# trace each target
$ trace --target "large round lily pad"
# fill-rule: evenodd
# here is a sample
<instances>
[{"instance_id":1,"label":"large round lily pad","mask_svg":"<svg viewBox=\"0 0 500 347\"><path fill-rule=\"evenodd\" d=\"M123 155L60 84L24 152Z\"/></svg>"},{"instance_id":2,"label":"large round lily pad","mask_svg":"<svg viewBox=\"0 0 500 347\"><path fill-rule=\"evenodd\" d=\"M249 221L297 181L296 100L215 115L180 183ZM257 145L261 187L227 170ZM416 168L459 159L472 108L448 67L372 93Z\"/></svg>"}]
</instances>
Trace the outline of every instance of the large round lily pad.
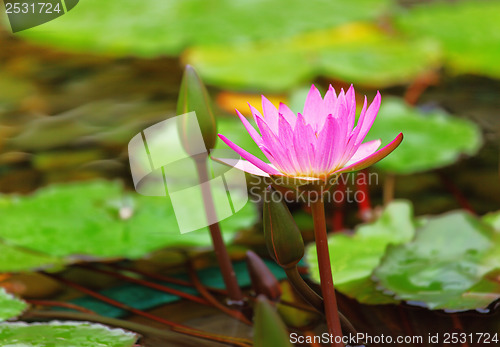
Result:
<instances>
[{"instance_id":1,"label":"large round lily pad","mask_svg":"<svg viewBox=\"0 0 500 347\"><path fill-rule=\"evenodd\" d=\"M359 226L352 236L341 233L333 233L328 240L329 248L335 285L338 290L344 294L356 299L360 302L370 304L382 304L398 302L391 297L386 295L376 289L376 285L371 279L372 272L379 264L389 244L399 244L411 240L415 232L416 222L413 217L412 205L405 201L396 201L389 204L377 221ZM312 279L319 282L319 273L316 249L313 243L307 250L306 257Z\"/></svg>"},{"instance_id":2,"label":"large round lily pad","mask_svg":"<svg viewBox=\"0 0 500 347\"><path fill-rule=\"evenodd\" d=\"M192 246L206 247L211 245L211 239L207 229L202 229L184 234L180 233L170 200L164 197L148 197L129 192L126 193L118 182L95 181L89 182L49 186L36 192L32 196L3 198L0 204L0 217L2 224L0 231L1 246L9 251L0 253L0 271L16 271L80 259L100 257L117 257L138 258L161 248L177 246L181 247ZM255 207L249 203L241 210L220 223L227 242L240 230L251 226L255 222L257 214Z\"/></svg>"},{"instance_id":3,"label":"large round lily pad","mask_svg":"<svg viewBox=\"0 0 500 347\"><path fill-rule=\"evenodd\" d=\"M320 75L353 83L382 87L411 82L418 75L433 68L438 64L439 52L435 44L421 41L409 41L387 36L374 26L365 24L350 24L339 28L319 31L297 36L291 39L282 40L276 39L253 43L196 47L187 52L186 60L197 68L202 77L209 83L235 89L252 88L260 90L283 91Z\"/></svg>"},{"instance_id":4,"label":"large round lily pad","mask_svg":"<svg viewBox=\"0 0 500 347\"><path fill-rule=\"evenodd\" d=\"M470 121L451 116L440 110L425 112L405 104L403 100L392 98L384 98L378 116L365 140L371 140L381 138L383 143L388 143L401 131L404 135L404 139L401 145L390 155L377 163L377 167L390 172L401 174L409 174L443 167L454 163L463 155L474 155L482 144L482 137L479 127Z\"/></svg>"},{"instance_id":5,"label":"large round lily pad","mask_svg":"<svg viewBox=\"0 0 500 347\"><path fill-rule=\"evenodd\" d=\"M23 301L14 297L6 292L1 286L0 289L0 322L9 319L13 318L19 315L26 309L28 305Z\"/></svg>"},{"instance_id":6,"label":"large round lily pad","mask_svg":"<svg viewBox=\"0 0 500 347\"><path fill-rule=\"evenodd\" d=\"M415 239L407 244L395 246L390 246L380 265L374 272L380 286L388 293L393 294L396 299L404 300L411 304L427 307L431 309L443 309L449 311L460 311L476 309L484 309L492 302L500 297L500 287L491 272L499 269L499 263L491 261L491 257L498 253L500 239L491 227L468 213L463 211L455 211L438 217L430 218L424 226L417 231Z\"/></svg>"},{"instance_id":7,"label":"large round lily pad","mask_svg":"<svg viewBox=\"0 0 500 347\"><path fill-rule=\"evenodd\" d=\"M411 37L424 37L435 40L442 47L445 58L445 63L454 73L466 73L490 76L494 78L500 77L500 35L500 23L498 19L500 15L500 3L496 1L472 1L445 2L441 1L414 6L407 12L396 17L396 27Z\"/></svg>"},{"instance_id":8,"label":"large round lily pad","mask_svg":"<svg viewBox=\"0 0 500 347\"><path fill-rule=\"evenodd\" d=\"M117 347L132 347L138 338L136 334L119 329L112 329L100 324L94 324L82 322L59 322L56 321L48 323L36 323L28 324L20 322L18 323L0 323L0 345L5 346L44 347L50 346L67 347L94 347L98 346Z\"/></svg>"},{"instance_id":9,"label":"large round lily pad","mask_svg":"<svg viewBox=\"0 0 500 347\"><path fill-rule=\"evenodd\" d=\"M356 20L366 20L379 16L388 9L390 2L386 0L359 0L347 2L339 0L318 0L306 2L299 0L260 0L256 1L210 0L154 0L146 1L124 0L86 0L81 2L67 14L43 25L20 33L28 39L49 44L69 50L90 51L116 54L150 56L180 53L184 48L195 45L251 41L269 38L288 37L306 31L330 27Z\"/></svg>"}]
</instances>

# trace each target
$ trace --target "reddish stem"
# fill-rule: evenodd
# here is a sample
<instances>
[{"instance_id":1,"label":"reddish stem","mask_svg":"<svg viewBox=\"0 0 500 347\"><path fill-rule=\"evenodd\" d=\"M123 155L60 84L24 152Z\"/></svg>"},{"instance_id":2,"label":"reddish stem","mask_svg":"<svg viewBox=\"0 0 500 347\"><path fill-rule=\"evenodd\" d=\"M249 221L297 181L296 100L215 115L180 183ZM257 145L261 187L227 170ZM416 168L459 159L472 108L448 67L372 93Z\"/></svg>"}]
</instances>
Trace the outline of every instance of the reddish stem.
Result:
<instances>
[{"instance_id":1,"label":"reddish stem","mask_svg":"<svg viewBox=\"0 0 500 347\"><path fill-rule=\"evenodd\" d=\"M173 289L163 285L139 279L124 275L119 273L93 267L89 266L81 266L92 271L98 272L113 277L121 279L128 282L134 283L160 291L175 295L189 300L203 305L210 306L210 304L205 300L199 297L183 292L179 290Z\"/></svg>"},{"instance_id":2,"label":"reddish stem","mask_svg":"<svg viewBox=\"0 0 500 347\"><path fill-rule=\"evenodd\" d=\"M70 309L84 313L95 314L97 314L95 312L91 310L81 306L66 302L47 300L43 300L25 299L25 301L32 305L50 307L61 307Z\"/></svg>"},{"instance_id":3,"label":"reddish stem","mask_svg":"<svg viewBox=\"0 0 500 347\"><path fill-rule=\"evenodd\" d=\"M369 178L368 171L365 169L357 173L356 184L357 190L363 193L363 199L358 202L360 216L363 221L367 221L370 220L372 208L371 204L368 180Z\"/></svg>"},{"instance_id":4,"label":"reddish stem","mask_svg":"<svg viewBox=\"0 0 500 347\"><path fill-rule=\"evenodd\" d=\"M465 196L455 184L443 173L439 173L439 176L442 183L447 190L452 194L459 205L464 209L474 214L476 214L476 212Z\"/></svg>"},{"instance_id":5,"label":"reddish stem","mask_svg":"<svg viewBox=\"0 0 500 347\"><path fill-rule=\"evenodd\" d=\"M238 311L232 310L220 303L204 286L198 278L195 270L190 263L188 266L188 272L191 279L196 289L205 299L209 303L223 312L232 317L237 319L246 324L251 326L252 324L242 313Z\"/></svg>"},{"instance_id":6,"label":"reddish stem","mask_svg":"<svg viewBox=\"0 0 500 347\"><path fill-rule=\"evenodd\" d=\"M241 290L238 284L236 276L228 253L222 237L219 223L209 224L209 228L215 253L223 278L226 287L231 300L237 302L241 302L244 298ZM212 220L216 215L211 188L206 184L209 180L208 167L206 159L201 160L196 160L197 169L201 188L207 220Z\"/></svg>"},{"instance_id":7,"label":"reddish stem","mask_svg":"<svg viewBox=\"0 0 500 347\"><path fill-rule=\"evenodd\" d=\"M323 198L316 201L311 202L311 206L313 219L319 269L322 295L324 300L325 314L329 334L334 337L332 346L339 347L344 347L343 343L335 341L339 339L341 340L343 336L339 317L331 266L328 246L326 226L324 206Z\"/></svg>"},{"instance_id":8,"label":"reddish stem","mask_svg":"<svg viewBox=\"0 0 500 347\"><path fill-rule=\"evenodd\" d=\"M332 223L333 231L340 231L344 229L344 213L345 199L343 198L338 201L334 199L334 204L333 219ZM343 197L345 193L346 188L346 184L344 180L338 180L336 190L337 192L341 192L341 196ZM336 196L336 194L333 195Z\"/></svg>"},{"instance_id":9,"label":"reddish stem","mask_svg":"<svg viewBox=\"0 0 500 347\"><path fill-rule=\"evenodd\" d=\"M97 299L111 305L135 314L158 322L166 325L178 332L188 335L202 338L213 341L241 346L249 346L251 342L245 339L235 338L225 336L206 332L191 328L182 324L176 323L143 311L129 306L113 299L107 297L101 294L76 283L53 274L46 273L46 275L68 286Z\"/></svg>"}]
</instances>

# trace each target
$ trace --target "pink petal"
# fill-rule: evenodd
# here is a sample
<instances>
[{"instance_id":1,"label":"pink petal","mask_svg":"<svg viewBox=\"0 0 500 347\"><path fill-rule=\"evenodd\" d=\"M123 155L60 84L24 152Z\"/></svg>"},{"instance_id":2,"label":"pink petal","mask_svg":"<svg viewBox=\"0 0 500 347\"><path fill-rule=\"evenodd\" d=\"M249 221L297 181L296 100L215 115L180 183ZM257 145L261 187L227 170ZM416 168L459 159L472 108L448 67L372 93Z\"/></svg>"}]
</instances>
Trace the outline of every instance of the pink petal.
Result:
<instances>
[{"instance_id":1,"label":"pink petal","mask_svg":"<svg viewBox=\"0 0 500 347\"><path fill-rule=\"evenodd\" d=\"M297 117L295 113L289 109L289 108L286 104L280 103L278 111L280 115L282 115L287 121L291 126L292 128L296 126L295 125Z\"/></svg>"},{"instance_id":2,"label":"pink petal","mask_svg":"<svg viewBox=\"0 0 500 347\"><path fill-rule=\"evenodd\" d=\"M262 94L262 104L265 123L271 128L275 135L278 135L279 128L278 125L278 111L274 105L264 96Z\"/></svg>"},{"instance_id":3,"label":"pink petal","mask_svg":"<svg viewBox=\"0 0 500 347\"><path fill-rule=\"evenodd\" d=\"M359 133L356 139L356 145L362 143L365 137L369 131L375 119L380 108L381 101L381 97L378 91L373 101L364 115L363 119L359 118L358 126L361 126Z\"/></svg>"},{"instance_id":4,"label":"pink petal","mask_svg":"<svg viewBox=\"0 0 500 347\"><path fill-rule=\"evenodd\" d=\"M257 124L257 118L263 119L264 118L260 112L254 107L249 103L248 104L250 109L252 113L252 115L256 124Z\"/></svg>"},{"instance_id":5,"label":"pink petal","mask_svg":"<svg viewBox=\"0 0 500 347\"><path fill-rule=\"evenodd\" d=\"M344 167L341 169L334 172L335 173L340 173L344 172L355 171L363 169L376 163L384 158L397 148L403 139L403 135L401 132L393 141L381 149L359 161L352 164Z\"/></svg>"},{"instance_id":6,"label":"pink petal","mask_svg":"<svg viewBox=\"0 0 500 347\"><path fill-rule=\"evenodd\" d=\"M289 156L285 147L281 143L278 136L275 135L267 124L263 120L258 119L258 125L261 130L262 138L264 142L264 146L268 149L272 156L267 158L279 169L285 172L293 172L293 168L291 160Z\"/></svg>"},{"instance_id":7,"label":"pink petal","mask_svg":"<svg viewBox=\"0 0 500 347\"><path fill-rule=\"evenodd\" d=\"M319 91L313 84L310 90L306 98L306 99L303 111L303 115L306 122L312 126L315 131L317 130L317 123L322 120L325 115L323 113L323 100Z\"/></svg>"},{"instance_id":8,"label":"pink petal","mask_svg":"<svg viewBox=\"0 0 500 347\"><path fill-rule=\"evenodd\" d=\"M219 138L242 157L244 158L261 170L271 175L281 175L281 173L269 165L245 150L240 147L229 140L223 135L219 134Z\"/></svg>"},{"instance_id":9,"label":"pink petal","mask_svg":"<svg viewBox=\"0 0 500 347\"><path fill-rule=\"evenodd\" d=\"M295 171L299 170L300 166L298 163L296 150L293 145L293 131L292 127L285 118L286 117L279 115L279 140L282 147L286 152L291 162L291 165Z\"/></svg>"},{"instance_id":10,"label":"pink petal","mask_svg":"<svg viewBox=\"0 0 500 347\"><path fill-rule=\"evenodd\" d=\"M227 165L248 173L259 176L268 177L270 177L268 173L260 169L259 168L248 161L240 159L228 158L218 158L212 157L212 159L223 164Z\"/></svg>"},{"instance_id":11,"label":"pink petal","mask_svg":"<svg viewBox=\"0 0 500 347\"><path fill-rule=\"evenodd\" d=\"M361 144L358 149L355 153L349 160L346 165L347 166L348 166L363 159L376 152L378 148L379 148L381 144L381 141L382 140L378 139Z\"/></svg>"},{"instance_id":12,"label":"pink petal","mask_svg":"<svg viewBox=\"0 0 500 347\"><path fill-rule=\"evenodd\" d=\"M348 160L352 157L357 150L359 146L362 141L358 143L357 139L361 129L361 125L365 117L366 113L367 103L367 99L365 95L363 107L360 114L357 126L353 130L349 136L347 142L344 152L340 161L343 167Z\"/></svg>"},{"instance_id":13,"label":"pink petal","mask_svg":"<svg viewBox=\"0 0 500 347\"><path fill-rule=\"evenodd\" d=\"M346 98L348 109L347 108L348 116L348 131L350 131L353 129L355 121L356 108L356 104L355 91L353 86L352 83L346 94Z\"/></svg>"},{"instance_id":14,"label":"pink petal","mask_svg":"<svg viewBox=\"0 0 500 347\"><path fill-rule=\"evenodd\" d=\"M297 160L300 168L301 173L311 173L311 164L314 159L314 143L316 142L316 138L312 129L311 125L305 123L304 116L299 113L297 119L296 125L294 130L293 143L297 156Z\"/></svg>"},{"instance_id":15,"label":"pink petal","mask_svg":"<svg viewBox=\"0 0 500 347\"><path fill-rule=\"evenodd\" d=\"M323 103L324 107L324 111L326 115L333 114L334 114L335 107L337 100L337 96L335 91L331 84L330 86L329 84L329 88L325 95Z\"/></svg>"},{"instance_id":16,"label":"pink petal","mask_svg":"<svg viewBox=\"0 0 500 347\"><path fill-rule=\"evenodd\" d=\"M245 128L252 138L256 144L260 147L264 144L263 143L261 136L259 134L246 118L246 117L241 114L237 109L236 112L243 124Z\"/></svg>"},{"instance_id":17,"label":"pink petal","mask_svg":"<svg viewBox=\"0 0 500 347\"><path fill-rule=\"evenodd\" d=\"M316 172L323 172L328 171L328 166L336 150L335 143L338 136L336 136L338 132L338 122L334 119L332 115L328 115L322 130L319 135L318 138L315 151L315 156L314 160L313 169Z\"/></svg>"}]
</instances>

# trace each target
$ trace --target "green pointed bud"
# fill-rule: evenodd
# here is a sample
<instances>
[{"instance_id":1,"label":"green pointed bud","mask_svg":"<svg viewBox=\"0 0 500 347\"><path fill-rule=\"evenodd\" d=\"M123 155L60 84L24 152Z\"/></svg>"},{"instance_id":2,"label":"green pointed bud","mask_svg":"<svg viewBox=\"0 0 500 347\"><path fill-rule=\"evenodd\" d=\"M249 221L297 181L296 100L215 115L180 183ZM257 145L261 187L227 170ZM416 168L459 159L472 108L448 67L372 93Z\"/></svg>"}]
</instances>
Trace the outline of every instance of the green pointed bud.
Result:
<instances>
[{"instance_id":1,"label":"green pointed bud","mask_svg":"<svg viewBox=\"0 0 500 347\"><path fill-rule=\"evenodd\" d=\"M254 319L254 347L274 347L278 346L283 347L292 347L289 333L285 325L282 321L279 315L271 304L264 295L259 295L257 298Z\"/></svg>"},{"instance_id":2,"label":"green pointed bud","mask_svg":"<svg viewBox=\"0 0 500 347\"><path fill-rule=\"evenodd\" d=\"M285 268L290 268L296 265L302 258L304 254L304 245L302 236L288 208L281 198L284 195L278 194L270 187L265 190L264 201L264 210L263 214L264 224L264 233L267 248L272 258L281 266Z\"/></svg>"},{"instance_id":3,"label":"green pointed bud","mask_svg":"<svg viewBox=\"0 0 500 347\"><path fill-rule=\"evenodd\" d=\"M208 92L202 81L193 67L188 64L185 69L181 84L177 106L177 114L180 115L191 112L195 112L205 145L208 150L213 149L215 146L217 135L216 123ZM181 137L185 145L189 146L190 141L192 141L194 133L199 131L196 129L191 129L194 127L193 122L187 122L182 125L181 133Z\"/></svg>"}]
</instances>

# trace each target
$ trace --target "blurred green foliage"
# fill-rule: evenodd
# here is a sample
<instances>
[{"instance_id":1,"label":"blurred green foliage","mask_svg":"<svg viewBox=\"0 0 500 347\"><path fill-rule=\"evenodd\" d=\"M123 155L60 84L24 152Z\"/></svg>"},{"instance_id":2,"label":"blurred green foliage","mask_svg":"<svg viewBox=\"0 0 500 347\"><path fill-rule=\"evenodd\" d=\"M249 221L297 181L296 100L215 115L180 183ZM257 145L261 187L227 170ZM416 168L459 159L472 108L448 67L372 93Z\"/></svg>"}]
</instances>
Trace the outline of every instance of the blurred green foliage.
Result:
<instances>
[{"instance_id":1,"label":"blurred green foliage","mask_svg":"<svg viewBox=\"0 0 500 347\"><path fill-rule=\"evenodd\" d=\"M305 3L301 0L174 0L170 1L156 0L145 1L125 0L84 0L75 9L57 20L24 32L26 38L72 50L129 55L154 56L166 54L176 55L189 46L226 43L245 42L271 38L289 37L306 31L331 27L357 20L372 19L384 13L389 8L390 0L359 0L348 2L337 0L316 0Z\"/></svg>"},{"instance_id":2,"label":"blurred green foliage","mask_svg":"<svg viewBox=\"0 0 500 347\"><path fill-rule=\"evenodd\" d=\"M56 322L27 324L25 323L0 323L0 343L4 346L19 346L42 347L47 346L70 347L83 347L98 346L121 347L133 347L138 337L136 334L119 329L112 329L100 324L94 324L82 322L69 322L65 323L54 321Z\"/></svg>"},{"instance_id":3,"label":"blurred green foliage","mask_svg":"<svg viewBox=\"0 0 500 347\"><path fill-rule=\"evenodd\" d=\"M399 174L408 174L425 171L442 167L452 164L458 160L461 155L474 155L479 149L482 143L482 135L478 126L473 122L448 115L444 111L436 110L425 112L420 109L405 104L401 99L391 98L384 98L378 116L368 134L366 140L381 139L383 144L388 143L401 131L404 135L404 139L401 145L390 155L375 165L383 170Z\"/></svg>"},{"instance_id":4,"label":"blurred green foliage","mask_svg":"<svg viewBox=\"0 0 500 347\"><path fill-rule=\"evenodd\" d=\"M169 199L164 197L146 197L124 191L118 182L92 181L88 182L48 186L27 197L3 197L0 206L0 217L2 224L0 231L1 246L6 249L1 254L0 271L18 271L41 267L54 266L77 260L89 260L98 258L123 257L135 259L165 247L183 247L188 246L207 247L211 245L211 239L207 230L203 229L180 235L172 206ZM257 212L253 204L247 204L244 208L232 216L221 222L221 227L227 242L239 231L250 227L256 222Z\"/></svg>"},{"instance_id":5,"label":"blurred green foliage","mask_svg":"<svg viewBox=\"0 0 500 347\"><path fill-rule=\"evenodd\" d=\"M7 293L4 289L0 287L0 322L9 319L14 318L22 313L28 306L24 301L18 299Z\"/></svg>"},{"instance_id":6,"label":"blurred green foliage","mask_svg":"<svg viewBox=\"0 0 500 347\"><path fill-rule=\"evenodd\" d=\"M449 311L484 310L500 296L500 286L495 279L500 271L500 234L484 221L464 211L455 211L439 216L414 219L411 204L403 201L396 201L387 206L376 222L359 225L352 237L339 232L330 236L329 243L335 284L338 290L362 303L371 304L397 303L401 300L413 305ZM313 280L319 281L319 275L315 248L313 244L307 251L307 259Z\"/></svg>"}]
</instances>

